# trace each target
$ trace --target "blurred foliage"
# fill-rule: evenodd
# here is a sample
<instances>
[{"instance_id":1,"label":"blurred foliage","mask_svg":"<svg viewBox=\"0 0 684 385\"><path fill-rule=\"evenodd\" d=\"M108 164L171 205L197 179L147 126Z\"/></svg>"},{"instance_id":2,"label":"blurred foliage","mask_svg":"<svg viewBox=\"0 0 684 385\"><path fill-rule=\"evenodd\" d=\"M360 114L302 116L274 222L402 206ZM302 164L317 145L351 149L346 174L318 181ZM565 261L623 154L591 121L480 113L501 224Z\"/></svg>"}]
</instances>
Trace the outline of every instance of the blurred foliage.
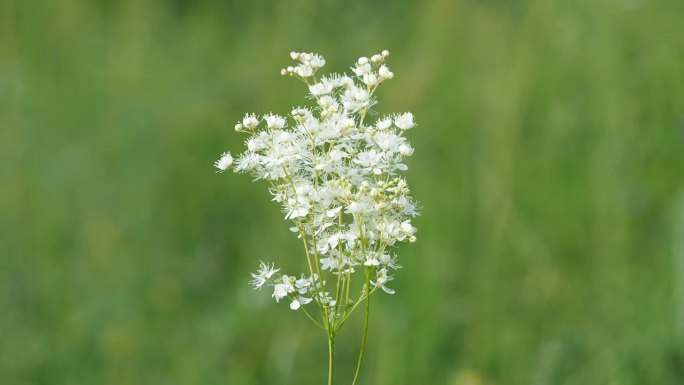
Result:
<instances>
[{"instance_id":1,"label":"blurred foliage","mask_svg":"<svg viewBox=\"0 0 684 385\"><path fill-rule=\"evenodd\" d=\"M374 302L363 384L509 385L514 384L684 384L684 117L684 2L636 0L497 0L375 1L293 0L284 2L0 0L0 384L320 384L325 375L325 338L298 313L273 304L268 292L253 292L246 284L259 259L276 260L293 269L302 267L301 251L262 184L250 183L248 176L216 175L211 164L223 150L240 151L242 138L231 130L245 112L285 112L302 101L302 84L278 75L291 50L320 52L328 59L328 71L343 71L358 57L387 48L396 78L381 89L378 112L414 111L420 126L408 133L416 151L407 174L416 198L424 202L417 244L402 247L396 294ZM339 338L339 383L349 383L360 336L358 314Z\"/></svg>"}]
</instances>

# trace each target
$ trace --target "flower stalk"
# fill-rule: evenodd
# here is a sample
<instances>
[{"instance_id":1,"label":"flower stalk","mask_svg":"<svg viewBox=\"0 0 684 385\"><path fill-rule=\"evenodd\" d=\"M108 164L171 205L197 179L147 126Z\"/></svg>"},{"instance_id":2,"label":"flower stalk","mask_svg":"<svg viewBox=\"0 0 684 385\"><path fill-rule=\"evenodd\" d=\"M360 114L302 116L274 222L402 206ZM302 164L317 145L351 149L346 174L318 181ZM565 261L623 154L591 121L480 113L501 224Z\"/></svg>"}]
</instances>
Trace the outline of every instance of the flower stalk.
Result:
<instances>
[{"instance_id":1,"label":"flower stalk","mask_svg":"<svg viewBox=\"0 0 684 385\"><path fill-rule=\"evenodd\" d=\"M333 385L334 381L334 367L335 345L335 338L334 333L328 337L328 385Z\"/></svg>"},{"instance_id":2,"label":"flower stalk","mask_svg":"<svg viewBox=\"0 0 684 385\"><path fill-rule=\"evenodd\" d=\"M352 385L356 385L362 364L365 350L366 346L367 335L370 310L370 297L368 294L366 298L365 314L364 318L362 340L356 368L353 380ZM366 278L366 290L370 289L370 269L367 269Z\"/></svg>"}]
</instances>

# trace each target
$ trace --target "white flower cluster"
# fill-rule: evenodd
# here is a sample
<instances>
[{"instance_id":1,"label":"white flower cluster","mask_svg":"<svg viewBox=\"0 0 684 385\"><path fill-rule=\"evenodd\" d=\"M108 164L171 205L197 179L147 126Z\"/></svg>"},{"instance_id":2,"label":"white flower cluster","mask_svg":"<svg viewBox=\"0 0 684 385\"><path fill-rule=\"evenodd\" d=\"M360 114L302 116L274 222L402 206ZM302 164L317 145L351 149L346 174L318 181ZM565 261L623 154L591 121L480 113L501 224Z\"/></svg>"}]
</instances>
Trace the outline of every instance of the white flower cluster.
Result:
<instances>
[{"instance_id":1,"label":"white flower cluster","mask_svg":"<svg viewBox=\"0 0 684 385\"><path fill-rule=\"evenodd\" d=\"M334 74L317 78L317 70L324 66L325 60L317 54L292 52L291 57L299 63L281 70L281 74L295 77L306 83L315 107L295 107L288 118L273 114L258 116L250 113L235 125L235 131L250 134L246 142L247 150L234 160L229 153L224 153L215 165L222 172L232 165L235 172L251 174L254 178L268 181L273 199L281 204L285 215L295 225L290 229L298 234L304 245L309 272L299 278L278 274L278 269L262 263L252 282L255 288L271 286L276 302L288 297L293 311L313 301L319 304L328 320L344 318L356 302L348 298L353 275L357 271L365 273L359 302L377 289L394 293L387 285L392 279L391 270L399 268L391 248L398 242L416 242L416 230L410 221L418 213L406 182L398 173L407 170L404 160L413 153L413 149L403 134L416 125L411 112L382 117L372 123L365 120L376 101L374 94L378 85L394 76L385 63L389 53L384 51L369 58L361 57L352 68L353 76ZM326 280L337 285L330 291L326 290Z\"/></svg>"}]
</instances>

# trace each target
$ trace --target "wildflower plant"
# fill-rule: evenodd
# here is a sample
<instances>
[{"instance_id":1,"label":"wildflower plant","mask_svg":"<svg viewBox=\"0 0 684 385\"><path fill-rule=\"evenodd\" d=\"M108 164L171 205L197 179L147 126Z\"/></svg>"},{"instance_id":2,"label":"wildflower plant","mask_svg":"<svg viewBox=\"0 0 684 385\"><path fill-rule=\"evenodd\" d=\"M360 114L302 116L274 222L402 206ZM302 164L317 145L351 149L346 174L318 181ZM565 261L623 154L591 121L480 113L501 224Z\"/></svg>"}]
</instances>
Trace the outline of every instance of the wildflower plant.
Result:
<instances>
[{"instance_id":1,"label":"wildflower plant","mask_svg":"<svg viewBox=\"0 0 684 385\"><path fill-rule=\"evenodd\" d=\"M404 137L405 132L415 126L413 114L405 113L380 117L374 123L368 120L376 101L375 93L378 86L394 76L385 63L389 54L386 50L369 58L361 56L352 68L353 75L339 74L319 76L318 72L325 64L324 58L317 54L292 52L289 56L298 63L281 70L281 74L299 79L307 85L312 107L295 107L288 118L271 113L261 116L248 114L234 126L237 132L247 134L246 151L233 159L230 153L224 153L215 165L221 173L231 167L236 173L250 173L255 180L265 180L273 197L282 207L285 219L291 222L291 229L301 240L306 271L298 275L286 275L272 264L261 263L251 282L256 289L268 288L276 302L288 302L290 309L301 312L326 333L329 350L328 384L333 384L335 343L336 335L354 311L362 304L365 310L362 340L353 385L357 382L366 343L371 296L377 292L394 294L391 284L393 271L399 268L394 250L398 242L416 242L416 230L410 220L417 215L416 204L411 197L407 182L398 174L408 169L403 161L415 151Z\"/></svg>"}]
</instances>

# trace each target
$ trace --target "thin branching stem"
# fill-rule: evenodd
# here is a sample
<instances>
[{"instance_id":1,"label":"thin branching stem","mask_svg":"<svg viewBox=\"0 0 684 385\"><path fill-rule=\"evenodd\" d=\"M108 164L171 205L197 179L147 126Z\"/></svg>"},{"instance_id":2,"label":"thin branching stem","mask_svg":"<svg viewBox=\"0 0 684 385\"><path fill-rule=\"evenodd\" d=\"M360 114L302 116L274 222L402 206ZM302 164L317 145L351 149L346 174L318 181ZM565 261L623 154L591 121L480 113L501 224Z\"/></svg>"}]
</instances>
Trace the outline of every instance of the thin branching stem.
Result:
<instances>
[{"instance_id":1,"label":"thin branching stem","mask_svg":"<svg viewBox=\"0 0 684 385\"><path fill-rule=\"evenodd\" d=\"M363 361L366 346L368 327L369 322L370 304L370 295L366 295L366 301L363 332L361 346L360 350L356 369L352 385L356 385L360 371ZM366 270L366 291L369 292L370 282L371 269L369 266Z\"/></svg>"}]
</instances>

